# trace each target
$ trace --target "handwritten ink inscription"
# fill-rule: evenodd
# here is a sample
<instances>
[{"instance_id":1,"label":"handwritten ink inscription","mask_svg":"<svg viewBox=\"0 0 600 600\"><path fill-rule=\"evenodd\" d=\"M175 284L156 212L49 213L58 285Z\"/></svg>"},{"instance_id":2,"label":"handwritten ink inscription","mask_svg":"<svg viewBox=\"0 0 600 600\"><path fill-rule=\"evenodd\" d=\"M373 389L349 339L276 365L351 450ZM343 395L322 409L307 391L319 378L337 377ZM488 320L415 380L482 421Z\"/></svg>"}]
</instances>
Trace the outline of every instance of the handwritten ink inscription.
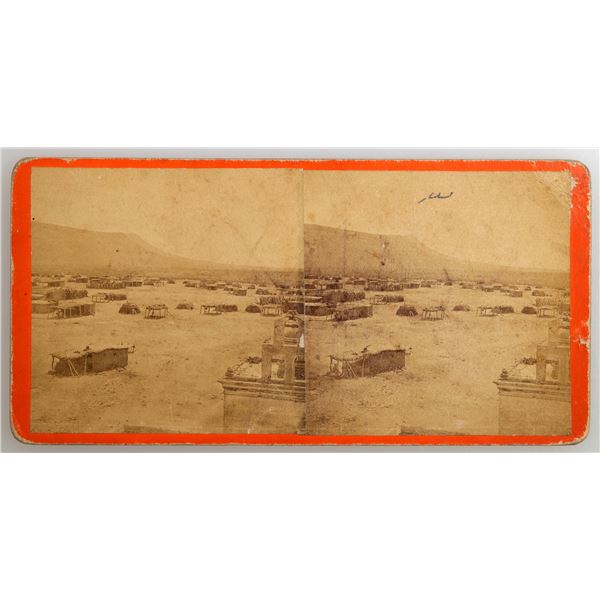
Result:
<instances>
[{"instance_id":1,"label":"handwritten ink inscription","mask_svg":"<svg viewBox=\"0 0 600 600\"><path fill-rule=\"evenodd\" d=\"M427 200L439 199L443 200L444 199L448 199L453 196L453 192L449 192L451 193L447 195L442 195L442 194L438 192L439 193L430 193L429 196L425 197L418 201L418 203L421 203Z\"/></svg>"}]
</instances>

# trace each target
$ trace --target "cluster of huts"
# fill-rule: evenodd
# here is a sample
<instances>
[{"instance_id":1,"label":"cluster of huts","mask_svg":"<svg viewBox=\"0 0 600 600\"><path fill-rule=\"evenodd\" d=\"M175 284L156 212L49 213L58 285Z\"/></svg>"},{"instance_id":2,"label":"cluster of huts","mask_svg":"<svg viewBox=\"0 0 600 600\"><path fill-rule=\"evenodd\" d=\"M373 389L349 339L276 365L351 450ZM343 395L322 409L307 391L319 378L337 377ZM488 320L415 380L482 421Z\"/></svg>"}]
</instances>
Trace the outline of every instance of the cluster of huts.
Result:
<instances>
[{"instance_id":1,"label":"cluster of huts","mask_svg":"<svg viewBox=\"0 0 600 600\"><path fill-rule=\"evenodd\" d=\"M425 320L440 320L446 317L446 308L427 306L419 310L413 305L404 303L404 295L398 291L441 286L456 286L462 289L477 289L514 298L521 298L526 294L531 296L532 304L522 308L520 312L545 317L569 314L569 295L563 290L549 291L529 285L509 285L479 281L466 281L454 282L447 279L408 279L345 277L316 277L306 276L302 286L260 283L216 281L208 279L183 281L185 287L225 292L238 297L254 296L254 302L246 306L245 311L270 316L280 316L290 311L312 317L320 317L338 321L370 317L373 313L372 305L399 304L396 312L398 316L420 316ZM138 314L143 311L127 302L127 294L118 290L146 285L159 286L175 283L172 279L154 277L70 275L57 274L51 277L34 276L33 312L44 313L61 318L95 314L88 298L94 303L126 301L120 311L124 314ZM498 302L477 307L477 316L495 316L515 311L512 306ZM198 306L202 314L218 315L238 309L237 304L209 304ZM180 310L191 310L195 308L193 302L183 301L175 307ZM162 318L166 315L164 310L149 310L150 318ZM469 311L470 307L465 303L454 305L453 311ZM85 284L86 289L69 287L69 283ZM88 296L88 290L103 290Z\"/></svg>"},{"instance_id":2,"label":"cluster of huts","mask_svg":"<svg viewBox=\"0 0 600 600\"><path fill-rule=\"evenodd\" d=\"M95 276L88 278L87 287L94 289L123 289L129 287L133 287L152 286L157 287L175 283L175 280L156 277L142 277L128 276L120 278L108 276Z\"/></svg>"},{"instance_id":3,"label":"cluster of huts","mask_svg":"<svg viewBox=\"0 0 600 600\"><path fill-rule=\"evenodd\" d=\"M32 276L32 314L44 314L58 318L93 315L96 311L93 303L88 297L88 290L70 286L69 283L84 283L81 276L67 277L61 274L52 277Z\"/></svg>"},{"instance_id":4,"label":"cluster of huts","mask_svg":"<svg viewBox=\"0 0 600 600\"><path fill-rule=\"evenodd\" d=\"M246 306L245 311L271 317L276 317L290 312L312 316L328 318L334 320L345 320L372 316L372 308L366 298L365 289L350 289L341 278L316 279L306 280L303 286L236 283L228 283L224 281L184 281L187 287L226 292L236 296L248 296L252 290L254 302ZM201 310L207 314L219 314L224 311L217 305L205 305ZM384 302L393 302L398 298L387 295Z\"/></svg>"},{"instance_id":5,"label":"cluster of huts","mask_svg":"<svg viewBox=\"0 0 600 600\"><path fill-rule=\"evenodd\" d=\"M357 294L349 300L363 300L366 292L389 292L387 293L369 293L368 300L372 305L399 303L396 315L411 317L421 315L422 320L443 320L447 314L447 308L439 306L426 306L419 310L414 305L404 303L404 295L392 293L402 290L451 286L467 290L476 290L503 295L512 298L523 298L526 294L531 296L532 304L521 309L522 314L533 314L542 317L551 317L568 314L570 309L568 294L565 290L549 290L529 285L509 285L501 283L488 283L484 281L453 281L449 279L372 279L353 277L334 277L326 278L306 277L305 282L305 314L309 316L318 316L336 318L337 303L347 301L342 295L332 301L325 296L333 289L338 294ZM495 316L515 312L515 307L501 302L478 306L475 313L480 316ZM468 304L462 302L454 305L451 311L464 312L472 310Z\"/></svg>"},{"instance_id":6,"label":"cluster of huts","mask_svg":"<svg viewBox=\"0 0 600 600\"><path fill-rule=\"evenodd\" d=\"M416 316L418 312L415 306L404 304L405 296L396 292L406 289L414 289L424 284L430 287L432 282L425 282L408 280L347 278L338 277L329 279L307 278L305 282L305 315L315 317L323 317L338 321L372 317L373 313L373 305L400 304L396 312L397 316ZM426 307L422 312L422 319L436 320L445 318L446 314L444 307Z\"/></svg>"},{"instance_id":7,"label":"cluster of huts","mask_svg":"<svg viewBox=\"0 0 600 600\"><path fill-rule=\"evenodd\" d=\"M38 277L34 278L34 286L44 286L42 292L34 295L33 313L46 313L50 316L81 316L94 314L92 303L103 303L115 301L125 301L118 311L122 314L139 314L143 312L145 317L153 319L164 318L169 314L167 309L161 305L151 305L142 310L139 306L127 301L126 288L145 285L160 286L176 283L173 279L140 277L88 276L76 275L69 278L64 276L44 278ZM203 280L187 280L183 282L185 287L226 292L237 297L247 297L251 291L256 293L256 302L246 307L246 312L257 313L267 316L278 316L290 311L300 314L304 313L304 294L302 288L283 283L274 287L272 282L255 283ZM238 305L233 303L205 303L197 306L201 314L214 315L238 311ZM87 308L81 303L80 310L56 311L60 300L85 297ZM193 310L197 307L192 302L185 300L176 305L177 310ZM84 284L85 288L67 288L69 282ZM343 292L344 300L355 297L355 293ZM329 302L335 303L338 298L327 298ZM88 297L88 290L94 290Z\"/></svg>"},{"instance_id":8,"label":"cluster of huts","mask_svg":"<svg viewBox=\"0 0 600 600\"><path fill-rule=\"evenodd\" d=\"M32 313L42 313L60 319L95 315L95 302L88 300L88 293L86 289L68 287L68 284L88 284L89 277L77 274L69 276L58 274L51 277L33 275L32 280ZM95 350L88 346L80 351L57 353L51 353L51 371L54 375L63 376L79 376L127 367L129 354L133 352L135 348L123 347L112 347Z\"/></svg>"},{"instance_id":9,"label":"cluster of huts","mask_svg":"<svg viewBox=\"0 0 600 600\"><path fill-rule=\"evenodd\" d=\"M67 276L61 274L50 277L32 276L32 313L37 314L45 314L51 318L62 319L95 316L97 304L119 301L125 301L118 311L122 314L138 314L142 311L138 306L127 301L127 294L117 290L144 285L159 285L162 280L156 279L147 280L130 276L122 278L107 276L89 276L78 274ZM69 286L71 284L85 285L85 288ZM112 290L110 291L97 291L90 294L88 290Z\"/></svg>"},{"instance_id":10,"label":"cluster of huts","mask_svg":"<svg viewBox=\"0 0 600 600\"><path fill-rule=\"evenodd\" d=\"M51 287L47 292L42 292L38 289L34 289L32 293L32 314L44 314L51 318L61 319L68 318L72 318L95 315L95 308L96 304L114 301L127 300L126 294L118 293L102 293L89 296L86 289L64 288L55 288Z\"/></svg>"},{"instance_id":11,"label":"cluster of huts","mask_svg":"<svg viewBox=\"0 0 600 600\"><path fill-rule=\"evenodd\" d=\"M339 277L321 278L306 277L304 281L304 293L303 302L304 314L311 317L322 317L338 321L350 320L370 317L373 313L372 307L366 300L365 287L367 283L367 279L354 279L350 280Z\"/></svg>"},{"instance_id":12,"label":"cluster of huts","mask_svg":"<svg viewBox=\"0 0 600 600\"><path fill-rule=\"evenodd\" d=\"M233 282L202 280L200 281L183 281L186 287L215 291L220 291L238 297L247 297L250 293L254 293L256 297L254 302L246 306L245 312L260 314L264 316L279 316L288 310L299 314L303 312L303 298L301 289L284 285L277 287L269 287L265 284L261 285L245 282ZM238 304L216 303L209 303L200 305L201 314L218 315L225 313L238 311Z\"/></svg>"},{"instance_id":13,"label":"cluster of huts","mask_svg":"<svg viewBox=\"0 0 600 600\"><path fill-rule=\"evenodd\" d=\"M295 319L289 315L305 315L309 317L321 317L334 321L345 321L372 317L374 308L379 305L397 304L396 316L419 317L424 320L444 320L448 311L471 311L469 304L461 303L448 308L440 305L423 306L418 311L415 305L405 302L405 295L397 292L412 289L451 285L467 290L471 289L512 298L530 297L532 302L521 309L521 313L545 317L568 316L570 307L568 293L564 290L549 290L527 285L519 286L480 282L456 282L440 280L403 280L331 277L327 278L307 277L302 286L216 281L184 281L185 287L226 292L234 296L245 297L252 292L253 301L244 308L246 312L281 318L287 314L286 323ZM153 304L143 307L128 301L124 290L129 287L169 285L175 280L155 278L76 276L33 277L32 310L36 313L45 313L54 318L63 319L95 315L96 303L122 302L118 313L125 315L143 314L145 319L164 319L170 314L166 304ZM369 376L380 372L403 368L406 352L400 348L385 348L377 351L366 350L348 356L330 356L330 374L337 377ZM126 365L129 350L125 348L107 348L96 352L89 349L69 355L53 355L53 372L64 375L79 375ZM195 306L193 302L183 301L176 305L176 310L193 310L197 308L202 315L216 316L239 310L236 303L206 303ZM495 302L474 307L475 315L483 317L492 317L515 312L514 307L498 298ZM88 290L98 290L90 295ZM81 285L72 288L71 283Z\"/></svg>"},{"instance_id":14,"label":"cluster of huts","mask_svg":"<svg viewBox=\"0 0 600 600\"><path fill-rule=\"evenodd\" d=\"M185 286L191 288L204 289L214 291L220 290L238 296L246 296L249 290L253 290L257 287L254 284L237 282L233 283L229 283L225 281L215 281L205 280L195 281L187 280L183 282Z\"/></svg>"},{"instance_id":15,"label":"cluster of huts","mask_svg":"<svg viewBox=\"0 0 600 600\"><path fill-rule=\"evenodd\" d=\"M454 286L463 289L477 289L488 292L499 292L512 297L522 297L524 292L530 292L534 296L543 296L552 293L542 288L526 284L522 285L508 284L497 282L487 282L483 280L463 281L454 281L449 278L425 279L412 279L343 277L339 276L323 278L315 277L310 275L305 277L305 289L340 289L360 287L367 291L376 291L387 292L400 291L406 289L429 288L447 286Z\"/></svg>"}]
</instances>

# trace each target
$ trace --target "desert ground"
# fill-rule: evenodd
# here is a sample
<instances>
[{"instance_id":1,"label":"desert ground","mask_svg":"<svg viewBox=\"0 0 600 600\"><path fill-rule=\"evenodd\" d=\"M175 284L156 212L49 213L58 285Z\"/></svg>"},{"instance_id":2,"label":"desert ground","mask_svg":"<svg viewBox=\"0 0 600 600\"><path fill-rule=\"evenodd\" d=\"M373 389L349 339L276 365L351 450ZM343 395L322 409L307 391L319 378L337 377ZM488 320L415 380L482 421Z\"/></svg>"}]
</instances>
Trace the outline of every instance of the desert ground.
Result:
<instances>
[{"instance_id":1,"label":"desert ground","mask_svg":"<svg viewBox=\"0 0 600 600\"><path fill-rule=\"evenodd\" d=\"M402 290L406 304L414 304L420 313L417 317L395 316L399 303L374 306L374 317L338 323L320 318L308 318L306 339L308 388L306 425L308 433L324 435L375 434L498 434L498 391L493 382L504 368L509 368L522 358L535 356L536 344L546 342L548 319L521 313L522 306L536 303L527 290L522 298L513 298L499 292L463 289L456 285ZM368 346L370 350L398 346L409 349L404 369L363 378L341 379L328 376L329 355L360 351ZM448 310L446 320L424 322L420 316L422 307L444 304ZM512 305L516 313L487 317L477 317L476 310L479 305ZM464 303L470 305L471 312L453 312L453 306Z\"/></svg>"},{"instance_id":2,"label":"desert ground","mask_svg":"<svg viewBox=\"0 0 600 600\"><path fill-rule=\"evenodd\" d=\"M32 430L38 432L94 432L153 431L203 433L222 432L223 391L218 381L228 368L251 356L260 355L261 343L273 334L273 319L245 311L246 306L257 300L252 289L246 297L237 297L225 292L184 287L182 280L173 284L157 287L146 286L119 290L88 290L89 296L97 292L123 292L143 310L147 304L165 303L171 313L164 319L144 319L143 314L132 315L118 314L122 301L96 304L96 316L56 320L34 313L32 327L32 369L31 416ZM58 377L50 374L52 352L59 354L82 349L89 345L94 349L120 345L135 346L135 351L130 354L127 368L79 377ZM238 311L215 316L200 314L199 306L204 303L238 304ZM177 310L174 306L183 301L195 303L195 310ZM68 287L85 287L70 283Z\"/></svg>"},{"instance_id":3,"label":"desert ground","mask_svg":"<svg viewBox=\"0 0 600 600\"><path fill-rule=\"evenodd\" d=\"M498 434L498 392L493 380L524 357L535 356L536 344L546 341L549 320L521 313L522 307L535 302L527 290L522 298L511 298L499 292L463 289L456 285L402 290L406 304L416 305L418 317L395 316L399 303L374 306L374 317L338 323L324 318L307 318L306 341L307 379L306 433L324 435L385 434ZM262 343L273 335L273 319L245 311L246 306L257 300L253 289L243 298L222 291L188 288L180 281L160 287L146 286L113 291L123 292L142 309L149 304L166 303L171 313L164 319L143 319L143 314L131 315L119 314L120 301L96 304L96 316L56 320L34 313L32 325L32 430L38 432L221 432L223 427L223 390L218 381L227 369L252 356L259 356ZM58 377L50 374L51 353L63 354L89 346L95 349L113 346L135 346L126 368L80 377ZM407 348L406 365L402 370L364 378L340 379L329 376L329 355L397 346ZM238 304L238 311L210 317L199 312L202 303ZM478 305L513 305L515 313L489 317L476 316ZM446 320L424 321L420 317L422 307L442 304L448 307ZM177 310L174 306L183 301L195 303L195 310ZM471 312L453 312L455 304L469 304Z\"/></svg>"}]
</instances>

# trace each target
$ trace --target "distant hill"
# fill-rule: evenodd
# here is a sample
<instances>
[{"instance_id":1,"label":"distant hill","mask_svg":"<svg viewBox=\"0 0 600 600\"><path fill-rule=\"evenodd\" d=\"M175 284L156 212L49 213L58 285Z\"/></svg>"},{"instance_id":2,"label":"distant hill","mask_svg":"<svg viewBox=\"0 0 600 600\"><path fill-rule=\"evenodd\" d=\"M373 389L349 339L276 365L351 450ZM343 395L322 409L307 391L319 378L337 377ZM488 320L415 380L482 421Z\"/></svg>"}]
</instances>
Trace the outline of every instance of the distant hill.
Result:
<instances>
[{"instance_id":1,"label":"distant hill","mask_svg":"<svg viewBox=\"0 0 600 600\"><path fill-rule=\"evenodd\" d=\"M32 240L32 272L46 274L61 272L68 273L99 274L128 274L167 275L185 277L194 277L206 272L216 275L234 274L239 277L251 273L287 273L264 267L251 267L235 266L174 256L161 251L134 234L99 232L37 222L33 222L31 230Z\"/></svg>"},{"instance_id":2,"label":"distant hill","mask_svg":"<svg viewBox=\"0 0 600 600\"><path fill-rule=\"evenodd\" d=\"M481 279L510 283L526 283L555 287L568 287L568 273L507 267L482 263L473 263L449 257L430 249L411 236L387 235L379 235L308 224L304 226L305 269L308 274L317 275L338 275L372 277L415 278L441 278L477 280Z\"/></svg>"},{"instance_id":3,"label":"distant hill","mask_svg":"<svg viewBox=\"0 0 600 600\"><path fill-rule=\"evenodd\" d=\"M504 267L482 263L472 263L448 257L432 250L410 236L383 236L314 225L304 225L305 271L313 275L346 275L409 278L421 277L499 281L509 283L527 283L552 287L568 287L568 273ZM32 272L44 274L58 273L162 275L176 277L197 277L207 273L216 278L246 278L250 280L259 280L269 274L268 279L284 282L294 282L299 274L294 271L277 270L266 267L244 267L190 259L164 253L134 234L98 232L56 225L32 222Z\"/></svg>"}]
</instances>

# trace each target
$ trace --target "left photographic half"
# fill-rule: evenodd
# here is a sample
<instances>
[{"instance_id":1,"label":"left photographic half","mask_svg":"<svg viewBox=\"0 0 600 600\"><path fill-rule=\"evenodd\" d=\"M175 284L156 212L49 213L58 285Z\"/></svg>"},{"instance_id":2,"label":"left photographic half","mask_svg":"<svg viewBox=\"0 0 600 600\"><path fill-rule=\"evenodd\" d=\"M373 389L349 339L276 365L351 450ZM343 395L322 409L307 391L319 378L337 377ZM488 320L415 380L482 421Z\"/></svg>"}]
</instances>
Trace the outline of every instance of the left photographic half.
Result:
<instances>
[{"instance_id":1,"label":"left photographic half","mask_svg":"<svg viewBox=\"0 0 600 600\"><path fill-rule=\"evenodd\" d=\"M35 166L31 170L31 432L43 433L303 433L305 397L302 283L303 243L302 170L280 168L78 168L65 163L57 167Z\"/></svg>"}]
</instances>

